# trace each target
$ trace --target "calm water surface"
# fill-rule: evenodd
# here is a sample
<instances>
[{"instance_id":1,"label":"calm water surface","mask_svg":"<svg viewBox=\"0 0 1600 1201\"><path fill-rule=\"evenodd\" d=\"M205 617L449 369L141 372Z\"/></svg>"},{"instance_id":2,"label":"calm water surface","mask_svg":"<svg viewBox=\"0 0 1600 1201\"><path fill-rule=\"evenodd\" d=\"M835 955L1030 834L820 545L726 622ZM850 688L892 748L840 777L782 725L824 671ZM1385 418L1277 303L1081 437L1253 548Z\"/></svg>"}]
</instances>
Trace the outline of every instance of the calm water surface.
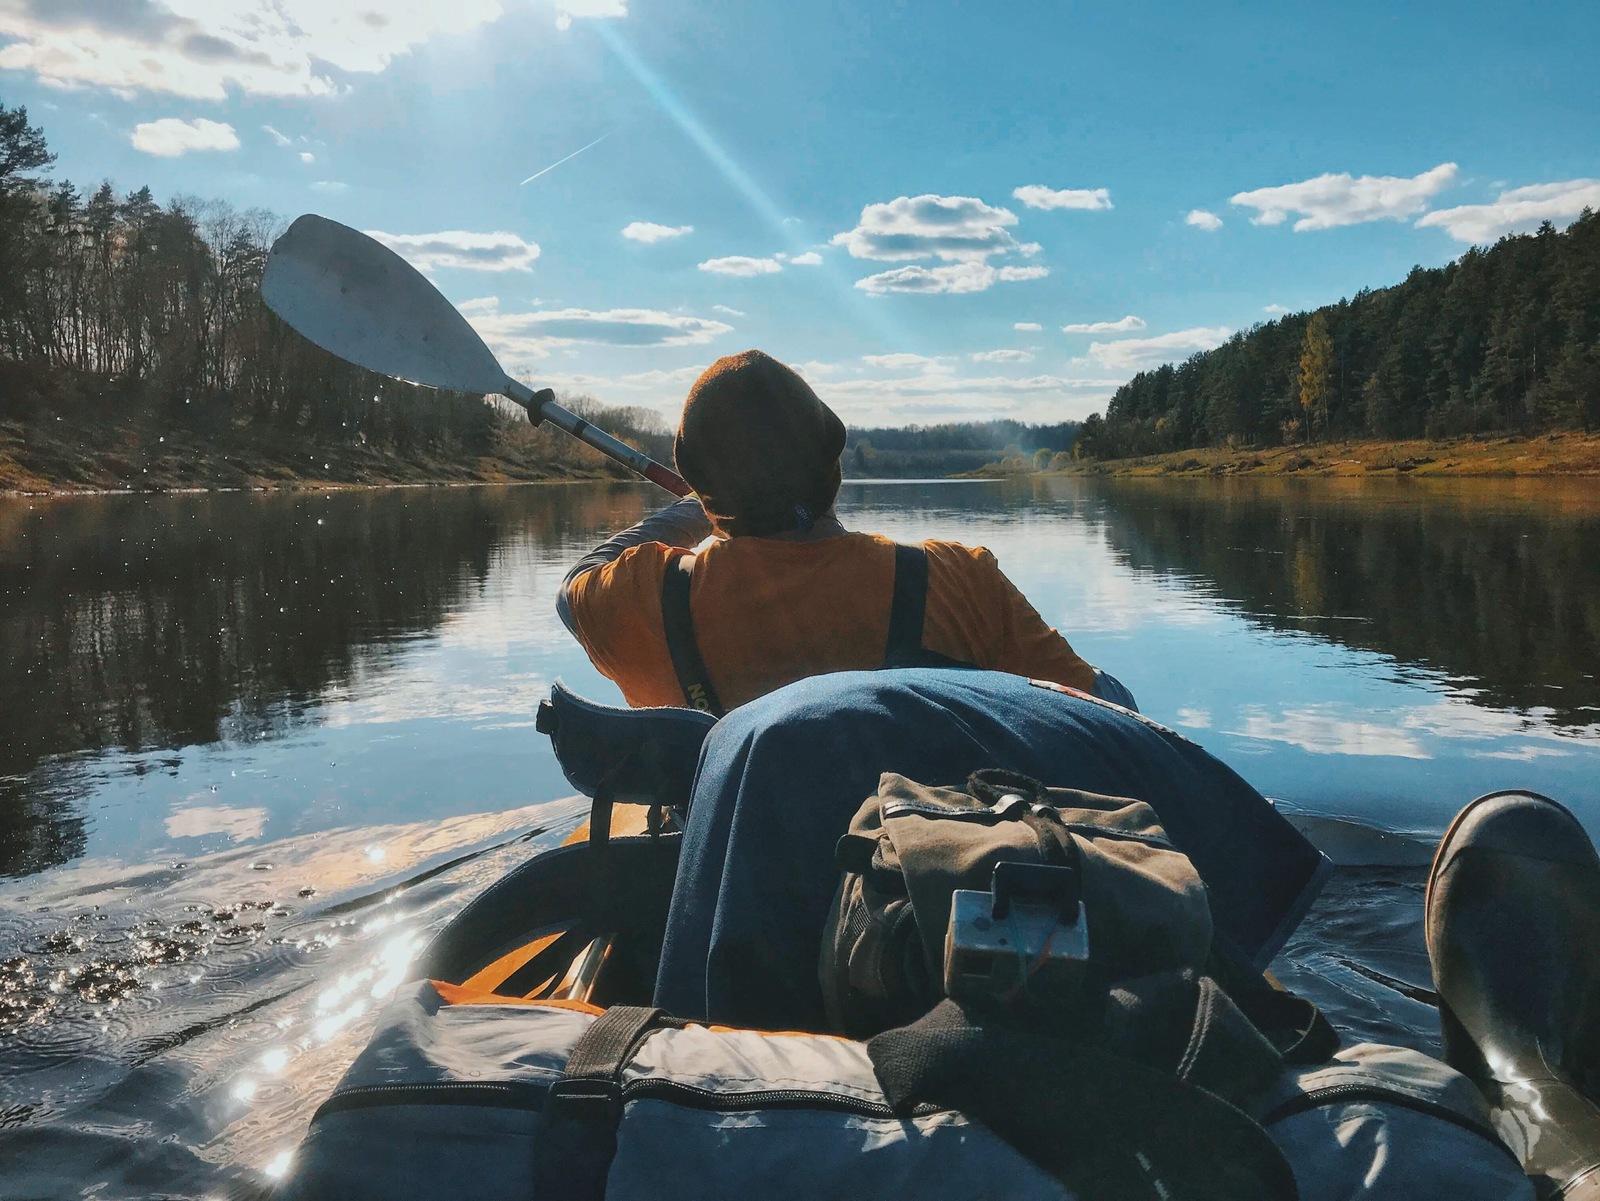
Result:
<instances>
[{"instance_id":1,"label":"calm water surface","mask_svg":"<svg viewBox=\"0 0 1600 1201\"><path fill-rule=\"evenodd\" d=\"M256 1196L265 1190L428 932L510 865L566 834L579 813L531 714L557 676L597 699L618 700L553 617L554 588L574 557L654 505L660 494L629 484L331 494L0 501L0 1196ZM1292 812L1344 866L1277 967L1287 981L1315 996L1352 1035L1432 1046L1437 1036L1418 924L1426 845L1467 798L1498 787L1532 787L1566 801L1600 835L1600 499L1592 482L1055 481L846 485L846 523L908 539L933 536L983 544L1086 658L1120 675L1150 715L1202 742Z\"/></svg>"}]
</instances>

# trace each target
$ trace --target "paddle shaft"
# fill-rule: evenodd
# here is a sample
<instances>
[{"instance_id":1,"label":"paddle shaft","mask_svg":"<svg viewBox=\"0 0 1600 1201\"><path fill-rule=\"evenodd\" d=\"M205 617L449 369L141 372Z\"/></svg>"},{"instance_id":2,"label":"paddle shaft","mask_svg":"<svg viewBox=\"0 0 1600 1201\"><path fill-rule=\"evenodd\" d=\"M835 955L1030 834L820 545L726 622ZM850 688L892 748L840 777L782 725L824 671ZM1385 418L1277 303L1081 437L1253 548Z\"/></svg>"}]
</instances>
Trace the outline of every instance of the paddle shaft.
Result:
<instances>
[{"instance_id":1,"label":"paddle shaft","mask_svg":"<svg viewBox=\"0 0 1600 1201\"><path fill-rule=\"evenodd\" d=\"M680 498L689 495L693 490L679 475L642 452L631 447L556 403L553 391L546 389L536 392L517 381L508 379L505 394L525 407L534 422L546 421Z\"/></svg>"}]
</instances>

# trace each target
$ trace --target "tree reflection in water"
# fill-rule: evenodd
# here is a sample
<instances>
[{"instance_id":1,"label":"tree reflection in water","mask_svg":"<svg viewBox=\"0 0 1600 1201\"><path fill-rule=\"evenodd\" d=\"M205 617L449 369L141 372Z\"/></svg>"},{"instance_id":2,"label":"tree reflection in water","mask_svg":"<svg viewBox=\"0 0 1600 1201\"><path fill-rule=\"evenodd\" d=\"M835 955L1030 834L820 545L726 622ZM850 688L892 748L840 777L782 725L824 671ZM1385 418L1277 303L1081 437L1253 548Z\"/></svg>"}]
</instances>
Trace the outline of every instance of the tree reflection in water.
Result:
<instances>
[{"instance_id":1,"label":"tree reflection in water","mask_svg":"<svg viewBox=\"0 0 1600 1201\"><path fill-rule=\"evenodd\" d=\"M1134 568L1201 579L1241 614L1272 629L1304 632L1446 674L1491 707L1536 710L1557 726L1590 727L1600 723L1600 488L1591 480L1197 480L1049 480L1058 499L1087 493L1102 499L1106 533L1116 553Z\"/></svg>"},{"instance_id":2,"label":"tree reflection in water","mask_svg":"<svg viewBox=\"0 0 1600 1201\"><path fill-rule=\"evenodd\" d=\"M74 802L75 781L91 755L275 738L315 718L312 705L326 688L383 667L407 637L433 628L488 576L498 547L513 534L545 544L586 544L596 532L637 519L649 494L634 486L420 489L299 494L124 497L0 501L0 876L27 875L84 853L84 818Z\"/></svg>"}]
</instances>

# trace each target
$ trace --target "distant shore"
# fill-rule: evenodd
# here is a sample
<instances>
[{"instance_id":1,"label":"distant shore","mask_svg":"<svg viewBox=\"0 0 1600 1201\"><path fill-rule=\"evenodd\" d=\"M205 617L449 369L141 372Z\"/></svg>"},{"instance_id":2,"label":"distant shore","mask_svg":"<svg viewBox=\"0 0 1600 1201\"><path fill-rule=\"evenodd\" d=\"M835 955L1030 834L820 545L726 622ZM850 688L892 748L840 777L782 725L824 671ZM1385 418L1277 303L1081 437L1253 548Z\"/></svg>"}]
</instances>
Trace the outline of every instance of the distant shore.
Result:
<instances>
[{"instance_id":1,"label":"distant shore","mask_svg":"<svg viewBox=\"0 0 1600 1201\"><path fill-rule=\"evenodd\" d=\"M1300 445L1248 450L1218 448L1196 449L1127 459L1081 462L1065 469L1063 474L1126 477L1199 476L1306 476L1347 477L1403 475L1469 477L1572 476L1600 475L1600 436L1573 432L1533 436L1437 441L1369 441Z\"/></svg>"}]
</instances>

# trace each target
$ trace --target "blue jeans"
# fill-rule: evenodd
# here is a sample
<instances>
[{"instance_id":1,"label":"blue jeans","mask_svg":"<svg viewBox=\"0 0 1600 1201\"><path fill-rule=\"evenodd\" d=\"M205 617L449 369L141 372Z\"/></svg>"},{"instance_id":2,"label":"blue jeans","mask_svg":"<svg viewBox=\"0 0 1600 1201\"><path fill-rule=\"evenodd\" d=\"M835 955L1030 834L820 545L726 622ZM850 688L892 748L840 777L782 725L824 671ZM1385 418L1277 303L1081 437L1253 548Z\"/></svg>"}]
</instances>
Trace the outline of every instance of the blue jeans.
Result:
<instances>
[{"instance_id":1,"label":"blue jeans","mask_svg":"<svg viewBox=\"0 0 1600 1201\"><path fill-rule=\"evenodd\" d=\"M715 725L703 745L656 987L655 1003L680 1016L762 1028L825 1029L817 965L825 920L839 880L833 846L886 770L929 784L962 783L976 769L998 765L1056 785L1147 801L1208 884L1218 936L1263 968L1303 917L1329 869L1324 857L1236 773L1189 740L1134 714L1006 674L954 669L909 669L835 674L803 680L736 709Z\"/></svg>"}]
</instances>

